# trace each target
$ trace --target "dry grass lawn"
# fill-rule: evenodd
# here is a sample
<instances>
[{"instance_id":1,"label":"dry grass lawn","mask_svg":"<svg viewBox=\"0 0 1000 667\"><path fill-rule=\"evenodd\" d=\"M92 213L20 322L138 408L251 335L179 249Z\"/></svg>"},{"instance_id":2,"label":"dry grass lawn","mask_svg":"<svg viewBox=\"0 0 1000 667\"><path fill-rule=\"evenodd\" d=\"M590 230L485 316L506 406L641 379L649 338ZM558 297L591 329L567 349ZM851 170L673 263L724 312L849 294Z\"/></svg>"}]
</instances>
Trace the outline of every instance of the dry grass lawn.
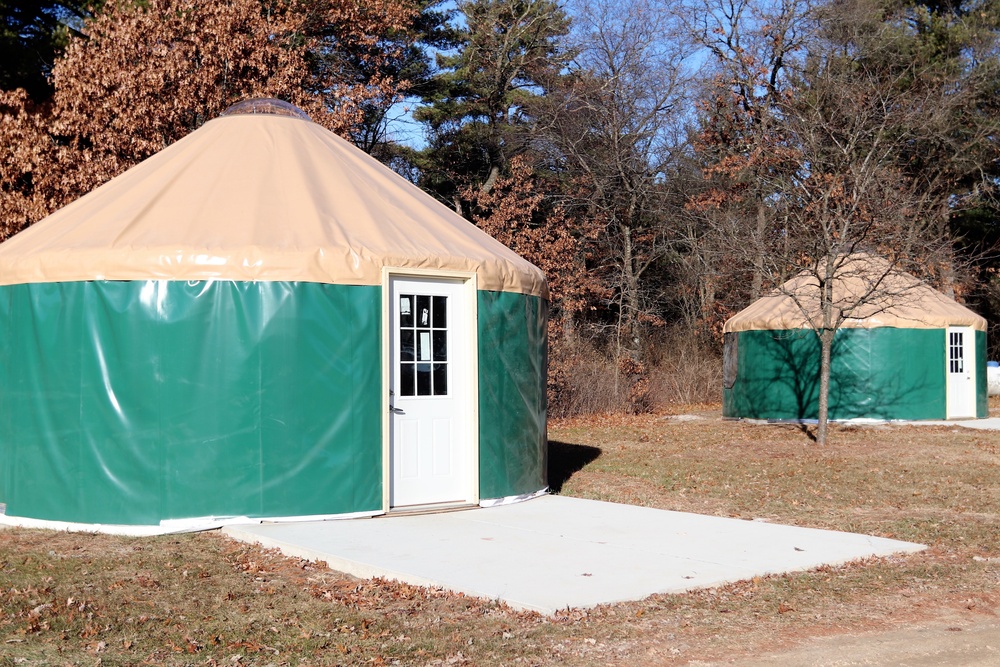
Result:
<instances>
[{"instance_id":1,"label":"dry grass lawn","mask_svg":"<svg viewBox=\"0 0 1000 667\"><path fill-rule=\"evenodd\" d=\"M926 543L932 548L920 554L745 582L730 586L547 617L516 612L493 602L389 582L356 580L314 565L234 542L216 533L137 539L14 529L0 532L0 666L15 665L678 665L781 649L810 636L888 629L918 620L946 617L958 625L994 615L1000 608L1000 433L948 427L882 426L833 428L830 446L819 450L798 427L755 425L720 421L717 406L694 406L684 411L701 419L679 420L666 415L577 419L551 423L551 482L562 494L678 510L860 532Z\"/></svg>"}]
</instances>

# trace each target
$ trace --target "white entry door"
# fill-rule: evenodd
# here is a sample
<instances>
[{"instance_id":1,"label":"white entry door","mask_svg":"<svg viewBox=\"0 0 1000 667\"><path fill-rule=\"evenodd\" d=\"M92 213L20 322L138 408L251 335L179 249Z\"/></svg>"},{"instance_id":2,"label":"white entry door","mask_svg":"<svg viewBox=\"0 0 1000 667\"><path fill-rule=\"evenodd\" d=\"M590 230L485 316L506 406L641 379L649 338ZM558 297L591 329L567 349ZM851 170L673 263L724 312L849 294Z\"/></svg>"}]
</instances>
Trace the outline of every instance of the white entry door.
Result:
<instances>
[{"instance_id":1,"label":"white entry door","mask_svg":"<svg viewBox=\"0 0 1000 667\"><path fill-rule=\"evenodd\" d=\"M972 327L948 327L946 359L947 367L947 418L976 418L976 413L975 336Z\"/></svg>"},{"instance_id":2,"label":"white entry door","mask_svg":"<svg viewBox=\"0 0 1000 667\"><path fill-rule=\"evenodd\" d=\"M469 320L468 290L465 282L457 280L391 277L389 293L390 370L389 508L444 504L461 504L472 502L475 482L472 423L470 352L474 339Z\"/></svg>"}]
</instances>

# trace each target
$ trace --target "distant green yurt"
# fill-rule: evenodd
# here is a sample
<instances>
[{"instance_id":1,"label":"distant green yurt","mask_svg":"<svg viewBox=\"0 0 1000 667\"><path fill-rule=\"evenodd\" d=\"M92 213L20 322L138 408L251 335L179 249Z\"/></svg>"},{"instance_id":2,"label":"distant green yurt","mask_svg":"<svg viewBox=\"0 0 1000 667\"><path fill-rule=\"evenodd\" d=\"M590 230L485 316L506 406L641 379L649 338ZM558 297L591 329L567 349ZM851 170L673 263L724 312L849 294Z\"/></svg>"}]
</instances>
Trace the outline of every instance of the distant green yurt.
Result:
<instances>
[{"instance_id":1,"label":"distant green yurt","mask_svg":"<svg viewBox=\"0 0 1000 667\"><path fill-rule=\"evenodd\" d=\"M833 283L833 302L846 309L879 280L879 291L886 296L854 312L836 333L832 349L828 416L833 420L936 420L986 417L988 413L986 371L986 319L910 275L890 273L884 259L859 254L852 259L853 267ZM772 295L760 299L728 320L724 327L723 417L792 421L816 420L818 415L820 344L811 324L822 322L818 300L818 282L805 272L786 283Z\"/></svg>"},{"instance_id":2,"label":"distant green yurt","mask_svg":"<svg viewBox=\"0 0 1000 667\"><path fill-rule=\"evenodd\" d=\"M0 511L5 521L150 527L154 530L194 528L237 520L319 518L502 503L542 492L546 486L545 420L547 287L543 272L372 158L280 101L244 102L159 153L0 245Z\"/></svg>"}]
</instances>

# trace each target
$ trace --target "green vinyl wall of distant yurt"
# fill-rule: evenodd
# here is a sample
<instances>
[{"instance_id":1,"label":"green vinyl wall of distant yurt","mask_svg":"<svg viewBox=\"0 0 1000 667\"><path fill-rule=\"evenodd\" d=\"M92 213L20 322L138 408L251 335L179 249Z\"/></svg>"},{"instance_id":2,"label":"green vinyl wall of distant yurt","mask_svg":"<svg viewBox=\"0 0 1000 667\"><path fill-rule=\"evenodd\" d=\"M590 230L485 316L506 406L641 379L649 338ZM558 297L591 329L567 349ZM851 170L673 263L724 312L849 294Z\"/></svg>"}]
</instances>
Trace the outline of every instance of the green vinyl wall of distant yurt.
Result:
<instances>
[{"instance_id":1,"label":"green vinyl wall of distant yurt","mask_svg":"<svg viewBox=\"0 0 1000 667\"><path fill-rule=\"evenodd\" d=\"M95 524L152 525L165 520L224 516L285 517L380 511L383 503L381 317L381 287L296 282L176 281L94 281L19 284L0 287L0 460L0 509L12 516ZM537 492L545 486L545 299L515 293L479 292L480 495L484 499Z\"/></svg>"},{"instance_id":2,"label":"green vinyl wall of distant yurt","mask_svg":"<svg viewBox=\"0 0 1000 667\"><path fill-rule=\"evenodd\" d=\"M831 355L829 419L846 420L861 418L907 420L946 419L946 329L842 328L836 332ZM818 336L810 329L788 330L749 330L726 334L723 393L723 417L798 421L816 419L818 415L820 348ZM985 331L975 331L977 394L977 417L987 417Z\"/></svg>"}]
</instances>

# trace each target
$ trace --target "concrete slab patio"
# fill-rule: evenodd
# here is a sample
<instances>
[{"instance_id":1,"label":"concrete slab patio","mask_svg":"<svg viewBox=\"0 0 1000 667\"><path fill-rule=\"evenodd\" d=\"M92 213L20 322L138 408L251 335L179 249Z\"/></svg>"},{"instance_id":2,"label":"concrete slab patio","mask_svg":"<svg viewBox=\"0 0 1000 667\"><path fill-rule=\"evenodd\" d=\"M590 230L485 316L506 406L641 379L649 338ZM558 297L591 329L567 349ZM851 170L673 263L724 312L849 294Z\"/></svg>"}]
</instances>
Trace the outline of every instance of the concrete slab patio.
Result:
<instances>
[{"instance_id":1,"label":"concrete slab patio","mask_svg":"<svg viewBox=\"0 0 1000 667\"><path fill-rule=\"evenodd\" d=\"M936 426L958 426L968 428L984 430L1000 430L1000 417L989 417L991 418L962 420L906 422L917 425Z\"/></svg>"},{"instance_id":2,"label":"concrete slab patio","mask_svg":"<svg viewBox=\"0 0 1000 667\"><path fill-rule=\"evenodd\" d=\"M475 596L502 600L516 608L552 613L560 609L640 599L655 593L674 593L748 579L755 576L803 570L875 556L921 551L925 546L878 537L668 511L560 496L546 496L517 504L445 513L317 522L227 526L223 531L236 539L277 548L289 556L325 561L331 568L361 577L384 577L418 585L435 586Z\"/></svg>"}]
</instances>

